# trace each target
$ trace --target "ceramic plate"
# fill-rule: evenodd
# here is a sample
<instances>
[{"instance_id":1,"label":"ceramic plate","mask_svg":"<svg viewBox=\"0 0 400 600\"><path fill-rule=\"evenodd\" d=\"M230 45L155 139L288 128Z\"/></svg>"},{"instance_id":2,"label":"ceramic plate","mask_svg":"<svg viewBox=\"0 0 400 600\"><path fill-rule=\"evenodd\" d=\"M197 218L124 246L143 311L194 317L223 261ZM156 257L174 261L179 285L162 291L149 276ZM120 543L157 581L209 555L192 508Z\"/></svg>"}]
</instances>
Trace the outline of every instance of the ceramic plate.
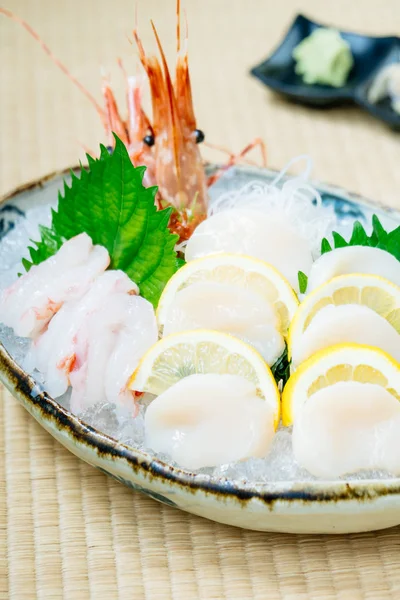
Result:
<instances>
[{"instance_id":1,"label":"ceramic plate","mask_svg":"<svg viewBox=\"0 0 400 600\"><path fill-rule=\"evenodd\" d=\"M349 43L354 60L354 64L346 84L339 88L323 85L313 85L304 83L301 76L295 74L295 62L292 56L293 50L302 40L310 35L315 29L326 26L311 20L302 15L298 15L279 46L270 57L252 69L251 73L269 87L288 98L313 106L325 106L349 102L359 104L376 117L384 121L393 127L400 128L400 116L391 108L389 99L385 99L375 105L368 102L367 95L368 89L379 70L389 64L400 61L400 38L392 36L384 37L373 37L345 31L340 32L342 37Z\"/></svg>"},{"instance_id":2,"label":"ceramic plate","mask_svg":"<svg viewBox=\"0 0 400 600\"><path fill-rule=\"evenodd\" d=\"M89 426L60 406L38 386L25 372L0 344L0 379L36 420L61 443L77 456L128 486L144 493L161 502L216 521L254 530L308 533L333 533L367 531L400 524L400 479L328 482L318 481L296 483L283 481L259 484L248 481L234 483L226 479L217 479L176 468L146 453L120 443ZM377 213L385 226L392 228L400 223L400 214L380 207L367 200L334 187L316 183L324 203L334 207L343 234L349 230L355 218L368 227L373 213ZM0 206L0 232L3 237L23 219L26 209L54 201L65 174L56 174L18 189L5 198ZM216 197L223 191L239 187L255 179L269 182L276 176L276 172L246 167L238 167L229 171L211 190L211 196Z\"/></svg>"}]
</instances>

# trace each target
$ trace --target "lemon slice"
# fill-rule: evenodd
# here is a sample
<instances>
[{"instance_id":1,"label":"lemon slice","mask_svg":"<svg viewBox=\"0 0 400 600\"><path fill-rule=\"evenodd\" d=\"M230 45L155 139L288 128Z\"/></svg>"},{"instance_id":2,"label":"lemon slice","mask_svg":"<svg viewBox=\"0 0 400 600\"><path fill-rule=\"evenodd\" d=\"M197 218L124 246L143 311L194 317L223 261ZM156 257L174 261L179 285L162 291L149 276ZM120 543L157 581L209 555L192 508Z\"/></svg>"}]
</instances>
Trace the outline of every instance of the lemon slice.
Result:
<instances>
[{"instance_id":1,"label":"lemon slice","mask_svg":"<svg viewBox=\"0 0 400 600\"><path fill-rule=\"evenodd\" d=\"M268 301L272 305L280 318L282 334L286 335L292 318L298 306L298 300L295 293L287 281L274 267L263 261L242 255L223 253L219 253L194 260L188 263L171 278L165 288L160 299L157 311L157 319L160 327L164 326L170 310L173 306L176 294L181 290L195 283L208 281L233 284L250 290Z\"/></svg>"},{"instance_id":2,"label":"lemon slice","mask_svg":"<svg viewBox=\"0 0 400 600\"><path fill-rule=\"evenodd\" d=\"M351 274L336 277L318 287L306 297L299 307L291 323L288 336L288 348L290 357L292 346L299 341L302 335L320 310L329 305L338 306L347 304L362 305L371 309L383 317L400 333L400 288L393 283L379 276L363 274Z\"/></svg>"},{"instance_id":3,"label":"lemon slice","mask_svg":"<svg viewBox=\"0 0 400 600\"><path fill-rule=\"evenodd\" d=\"M373 347L354 344L343 344L333 346L318 352L302 364L290 378L284 389L282 397L282 417L284 425L289 425L294 421L306 402L315 392L339 382L348 381L353 381L378 385L384 388L397 399L400 400L400 365L390 356L381 350Z\"/></svg>"},{"instance_id":4,"label":"lemon slice","mask_svg":"<svg viewBox=\"0 0 400 600\"><path fill-rule=\"evenodd\" d=\"M256 386L257 395L270 404L274 412L275 427L278 423L280 415L280 401L279 392L274 378L268 366L260 355L250 346L235 337L216 331L199 329L166 336L159 341L145 354L131 378L128 388L138 391L159 395L183 378L193 374L229 374L242 376Z\"/></svg>"}]
</instances>

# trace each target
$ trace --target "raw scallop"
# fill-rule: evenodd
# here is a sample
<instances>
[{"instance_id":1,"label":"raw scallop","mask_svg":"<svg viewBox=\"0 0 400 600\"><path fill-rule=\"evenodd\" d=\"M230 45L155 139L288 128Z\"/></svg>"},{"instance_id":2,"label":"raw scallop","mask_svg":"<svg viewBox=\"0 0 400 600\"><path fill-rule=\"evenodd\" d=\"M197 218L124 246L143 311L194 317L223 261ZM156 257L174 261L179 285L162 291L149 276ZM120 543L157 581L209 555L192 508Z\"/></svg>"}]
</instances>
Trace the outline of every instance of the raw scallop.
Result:
<instances>
[{"instance_id":1,"label":"raw scallop","mask_svg":"<svg viewBox=\"0 0 400 600\"><path fill-rule=\"evenodd\" d=\"M182 379L156 398L147 409L145 416L145 436L146 446L157 452L166 453L181 466L190 469L215 466L252 457L263 457L267 455L274 435L274 417L272 408L266 401L259 398L254 385L242 377L235 375L195 374Z\"/></svg>"},{"instance_id":2,"label":"raw scallop","mask_svg":"<svg viewBox=\"0 0 400 600\"><path fill-rule=\"evenodd\" d=\"M378 248L365 246L347 246L349 247L338 248L324 254L317 259L313 264L308 276L307 293L311 292L315 288L336 276L355 273L377 275L382 277L400 286L400 262L391 254L384 250Z\"/></svg>"},{"instance_id":3,"label":"raw scallop","mask_svg":"<svg viewBox=\"0 0 400 600\"><path fill-rule=\"evenodd\" d=\"M164 335L192 329L213 329L234 335L256 348L271 367L282 353L285 346L283 337L279 331L280 321L272 306L260 296L247 289L226 283L212 282L197 282L177 292L174 302L166 318L164 328Z\"/></svg>"},{"instance_id":4,"label":"raw scallop","mask_svg":"<svg viewBox=\"0 0 400 600\"><path fill-rule=\"evenodd\" d=\"M287 279L294 289L298 290L298 271L308 273L312 264L312 254L309 242L290 224L282 216L276 215L271 216L255 209L248 209L236 208L219 212L204 221L198 226L189 240L185 252L185 257L187 261L207 255L222 252L227 252L246 255L255 257L271 264Z\"/></svg>"},{"instance_id":5,"label":"raw scallop","mask_svg":"<svg viewBox=\"0 0 400 600\"><path fill-rule=\"evenodd\" d=\"M302 335L297 337L291 348L292 365L295 367L318 351L331 346L342 343L356 343L380 348L400 362L400 336L391 324L383 317L367 306L347 304L338 306L330 305L323 308L318 312Z\"/></svg>"},{"instance_id":6,"label":"raw scallop","mask_svg":"<svg viewBox=\"0 0 400 600\"><path fill-rule=\"evenodd\" d=\"M349 381L337 383L322 389L312 395L297 416L293 428L293 448L295 459L314 476L330 479L364 470L385 470L393 474L400 475L400 402L383 387L373 384Z\"/></svg>"}]
</instances>

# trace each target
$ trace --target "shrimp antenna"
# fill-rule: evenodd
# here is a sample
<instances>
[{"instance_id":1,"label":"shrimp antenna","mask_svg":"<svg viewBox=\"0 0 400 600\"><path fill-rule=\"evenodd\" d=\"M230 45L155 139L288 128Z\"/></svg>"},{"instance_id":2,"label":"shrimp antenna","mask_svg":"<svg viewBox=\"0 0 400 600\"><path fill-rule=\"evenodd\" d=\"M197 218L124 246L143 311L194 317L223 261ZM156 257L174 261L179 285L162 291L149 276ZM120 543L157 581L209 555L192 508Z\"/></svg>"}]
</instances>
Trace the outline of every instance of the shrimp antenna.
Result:
<instances>
[{"instance_id":1,"label":"shrimp antenna","mask_svg":"<svg viewBox=\"0 0 400 600\"><path fill-rule=\"evenodd\" d=\"M25 21L7 9L0 7L0 14L4 15L8 18L16 22L24 28L39 44L52 61L75 85L87 98L95 108L104 123L105 121L105 113L95 99L90 93L72 74L67 68L52 52L45 42L41 38L37 32Z\"/></svg>"},{"instance_id":2,"label":"shrimp antenna","mask_svg":"<svg viewBox=\"0 0 400 600\"><path fill-rule=\"evenodd\" d=\"M146 54L141 40L139 37L136 27L133 31L133 33L134 39L139 52L139 57L142 62L142 63L146 61Z\"/></svg>"},{"instance_id":3,"label":"shrimp antenna","mask_svg":"<svg viewBox=\"0 0 400 600\"><path fill-rule=\"evenodd\" d=\"M177 24L177 30L176 35L177 33L177 53L181 52L180 51L180 40L181 36L180 29L180 0L177 0L176 6Z\"/></svg>"},{"instance_id":4,"label":"shrimp antenna","mask_svg":"<svg viewBox=\"0 0 400 600\"><path fill-rule=\"evenodd\" d=\"M117 59L117 63L122 72L124 77L127 82L128 78L127 72L123 63L122 59L120 57Z\"/></svg>"},{"instance_id":5,"label":"shrimp antenna","mask_svg":"<svg viewBox=\"0 0 400 600\"><path fill-rule=\"evenodd\" d=\"M185 24L185 39L187 45L187 43L189 34L189 30L188 21L187 12L185 8L184 12Z\"/></svg>"},{"instance_id":6,"label":"shrimp antenna","mask_svg":"<svg viewBox=\"0 0 400 600\"><path fill-rule=\"evenodd\" d=\"M172 123L173 135L174 155L177 172L177 178L180 185L181 178L178 147L177 133L178 121L177 109L175 101L174 91L167 62L154 22L151 19L151 24L156 40L158 48L160 53L163 66L170 107Z\"/></svg>"}]
</instances>

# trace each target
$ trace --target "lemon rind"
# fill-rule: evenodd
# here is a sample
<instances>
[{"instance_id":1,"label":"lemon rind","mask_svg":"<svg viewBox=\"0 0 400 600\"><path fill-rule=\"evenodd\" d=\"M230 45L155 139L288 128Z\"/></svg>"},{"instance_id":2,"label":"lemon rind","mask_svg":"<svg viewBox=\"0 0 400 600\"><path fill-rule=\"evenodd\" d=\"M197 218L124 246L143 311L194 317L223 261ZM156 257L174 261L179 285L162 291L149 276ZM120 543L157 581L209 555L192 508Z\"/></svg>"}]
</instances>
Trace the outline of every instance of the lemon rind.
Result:
<instances>
[{"instance_id":1,"label":"lemon rind","mask_svg":"<svg viewBox=\"0 0 400 600\"><path fill-rule=\"evenodd\" d=\"M381 349L371 346L353 343L345 343L331 346L323 349L313 355L301 364L291 376L286 384L282 394L282 422L284 426L290 426L294 421L298 410L307 400L306 396L297 400L294 396L296 389L302 382L309 372L318 365L322 366L327 359L337 356L337 361L332 362L328 367L331 368L343 364L350 364L355 367L361 364L366 364L372 368L377 369L383 365L387 368L381 370L386 377L389 373L394 379L398 376L398 384L397 388L400 393L400 364L390 355ZM316 380L318 376L323 375L327 372L321 368L320 373L316 372L313 380L308 383L311 385ZM302 389L308 389L308 384Z\"/></svg>"},{"instance_id":2,"label":"lemon rind","mask_svg":"<svg viewBox=\"0 0 400 600\"><path fill-rule=\"evenodd\" d=\"M369 281L374 282L383 283L387 290L389 287L391 291L397 292L399 299L399 309L400 307L400 287L395 284L391 281L377 275L361 273L354 273L337 276L323 283L317 287L308 295L307 294L298 307L298 308L291 321L287 337L288 355L289 361L291 357L291 349L293 345L293 341L294 335L302 335L299 331L304 323L310 310L305 314L305 308L312 307L316 299L320 300L325 297L329 297L333 294L322 295L321 292L333 286L332 292L340 289L339 285L335 289L334 284L340 281L344 283L356 280L367 282ZM354 287L359 287L356 282ZM344 285L340 287L345 287Z\"/></svg>"},{"instance_id":3,"label":"lemon rind","mask_svg":"<svg viewBox=\"0 0 400 600\"><path fill-rule=\"evenodd\" d=\"M239 266L245 270L252 271L261 274L265 273L265 276L275 284L276 284L279 292L284 291L284 295L286 299L290 299L290 303L286 302L289 312L290 320L292 319L299 305L299 301L295 292L284 276L271 264L256 258L244 254L224 253L216 253L193 260L189 262L185 265L169 280L162 293L156 312L157 321L160 327L164 325L167 312L171 305L174 297L182 284L197 271L207 268L207 263L210 263L210 269L218 266L229 265ZM273 277L268 277L267 273Z\"/></svg>"},{"instance_id":4,"label":"lemon rind","mask_svg":"<svg viewBox=\"0 0 400 600\"><path fill-rule=\"evenodd\" d=\"M277 427L280 417L280 395L277 385L270 368L259 353L252 347L239 339L231 335L213 330L199 329L183 332L175 333L162 338L145 353L131 377L128 384L128 388L151 393L151 390L146 387L146 383L151 375L153 366L156 359L165 351L179 344L186 343L195 343L207 342L219 344L233 354L239 354L249 362L256 372L260 386L274 411L274 415L275 427Z\"/></svg>"}]
</instances>

